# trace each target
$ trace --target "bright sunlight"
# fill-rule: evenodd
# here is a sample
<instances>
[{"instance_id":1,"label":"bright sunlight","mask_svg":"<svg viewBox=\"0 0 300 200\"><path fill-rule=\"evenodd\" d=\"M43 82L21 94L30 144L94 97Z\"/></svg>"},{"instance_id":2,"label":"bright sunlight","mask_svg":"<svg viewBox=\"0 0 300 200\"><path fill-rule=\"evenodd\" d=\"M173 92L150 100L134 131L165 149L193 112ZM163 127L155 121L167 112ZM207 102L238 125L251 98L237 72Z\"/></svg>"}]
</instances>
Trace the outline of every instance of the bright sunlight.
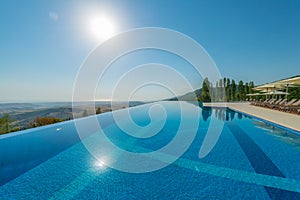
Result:
<instances>
[{"instance_id":1,"label":"bright sunlight","mask_svg":"<svg viewBox=\"0 0 300 200\"><path fill-rule=\"evenodd\" d=\"M106 16L100 15L102 16L94 16L90 19L89 26L89 30L92 36L96 38L98 40L102 40L100 41L106 40L113 36L115 33L115 27L111 19Z\"/></svg>"}]
</instances>

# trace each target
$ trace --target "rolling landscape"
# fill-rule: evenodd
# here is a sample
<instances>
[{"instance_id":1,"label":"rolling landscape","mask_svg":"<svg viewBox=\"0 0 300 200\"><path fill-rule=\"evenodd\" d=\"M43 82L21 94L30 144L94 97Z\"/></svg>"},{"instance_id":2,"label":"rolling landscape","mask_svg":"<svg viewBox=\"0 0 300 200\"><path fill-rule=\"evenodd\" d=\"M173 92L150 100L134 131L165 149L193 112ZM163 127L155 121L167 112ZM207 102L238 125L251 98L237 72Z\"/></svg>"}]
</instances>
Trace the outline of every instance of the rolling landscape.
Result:
<instances>
[{"instance_id":1,"label":"rolling landscape","mask_svg":"<svg viewBox=\"0 0 300 200\"><path fill-rule=\"evenodd\" d=\"M59 119L63 121L73 119L73 113L75 117L82 117L92 112L83 106L80 106L72 108L72 102L46 102L44 103L0 103L0 117L3 117L4 114L9 114L12 121L11 125L18 130L26 129L31 127L29 123L33 121L37 118L41 118L46 117L55 118ZM111 111L120 109L125 108L128 106L125 102L115 102L111 108L111 102L107 101L102 102L96 102L95 104L96 108L100 108L99 112L98 114ZM133 106L142 104L142 102L130 102L129 106Z\"/></svg>"}]
</instances>

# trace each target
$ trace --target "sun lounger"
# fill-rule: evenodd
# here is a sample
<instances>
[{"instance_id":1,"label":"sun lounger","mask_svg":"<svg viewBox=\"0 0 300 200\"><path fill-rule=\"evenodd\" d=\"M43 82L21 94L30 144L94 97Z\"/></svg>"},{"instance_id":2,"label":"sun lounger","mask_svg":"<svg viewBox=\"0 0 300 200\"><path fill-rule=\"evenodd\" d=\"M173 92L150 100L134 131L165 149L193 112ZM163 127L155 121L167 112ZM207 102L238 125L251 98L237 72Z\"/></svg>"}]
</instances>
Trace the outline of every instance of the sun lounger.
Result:
<instances>
[{"instance_id":1,"label":"sun lounger","mask_svg":"<svg viewBox=\"0 0 300 200\"><path fill-rule=\"evenodd\" d=\"M271 99L271 100L267 102L262 104L261 106L265 107L269 107L272 103L273 105L276 100L277 99Z\"/></svg>"},{"instance_id":2,"label":"sun lounger","mask_svg":"<svg viewBox=\"0 0 300 200\"><path fill-rule=\"evenodd\" d=\"M279 110L284 111L288 111L286 110L290 108L290 106L292 106L297 100L298 99L293 99L288 102L284 104L279 107Z\"/></svg>"},{"instance_id":3,"label":"sun lounger","mask_svg":"<svg viewBox=\"0 0 300 200\"><path fill-rule=\"evenodd\" d=\"M261 99L257 101L255 101L252 103L251 104L256 106L260 106L261 104L266 102L270 100L268 99L266 99L263 103Z\"/></svg>"},{"instance_id":4,"label":"sun lounger","mask_svg":"<svg viewBox=\"0 0 300 200\"><path fill-rule=\"evenodd\" d=\"M290 105L285 107L284 110L284 111L297 114L300 114L300 98L299 100L295 102Z\"/></svg>"},{"instance_id":5,"label":"sun lounger","mask_svg":"<svg viewBox=\"0 0 300 200\"><path fill-rule=\"evenodd\" d=\"M271 103L268 107L273 109L277 108L285 103L286 103L287 100L285 99L280 99L278 100L272 104Z\"/></svg>"},{"instance_id":6,"label":"sun lounger","mask_svg":"<svg viewBox=\"0 0 300 200\"><path fill-rule=\"evenodd\" d=\"M264 106L268 108L272 107L272 106L277 104L279 101L280 100L274 100L273 98L273 100L267 103L266 102Z\"/></svg>"}]
</instances>

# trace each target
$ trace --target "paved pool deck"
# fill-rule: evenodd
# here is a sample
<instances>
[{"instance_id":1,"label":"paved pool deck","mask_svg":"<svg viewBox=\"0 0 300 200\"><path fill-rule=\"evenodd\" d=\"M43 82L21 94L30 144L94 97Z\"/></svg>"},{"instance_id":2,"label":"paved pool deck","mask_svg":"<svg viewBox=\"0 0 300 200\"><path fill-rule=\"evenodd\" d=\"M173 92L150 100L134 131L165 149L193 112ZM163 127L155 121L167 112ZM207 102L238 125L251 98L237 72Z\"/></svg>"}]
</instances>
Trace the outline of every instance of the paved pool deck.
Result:
<instances>
[{"instance_id":1,"label":"paved pool deck","mask_svg":"<svg viewBox=\"0 0 300 200\"><path fill-rule=\"evenodd\" d=\"M280 125L297 131L300 132L300 116L298 115L283 112L266 108L250 105L250 103L248 102L243 102L241 103L203 103L203 106L208 107L225 107L251 115L260 118Z\"/></svg>"}]
</instances>

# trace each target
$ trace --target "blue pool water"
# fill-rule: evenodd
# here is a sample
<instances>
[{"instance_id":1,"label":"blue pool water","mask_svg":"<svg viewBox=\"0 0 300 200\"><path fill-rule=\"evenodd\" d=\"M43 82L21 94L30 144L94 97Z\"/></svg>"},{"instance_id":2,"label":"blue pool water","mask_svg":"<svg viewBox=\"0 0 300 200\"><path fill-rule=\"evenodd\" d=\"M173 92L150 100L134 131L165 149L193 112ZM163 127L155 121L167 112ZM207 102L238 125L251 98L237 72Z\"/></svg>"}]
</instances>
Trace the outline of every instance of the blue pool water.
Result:
<instances>
[{"instance_id":1,"label":"blue pool water","mask_svg":"<svg viewBox=\"0 0 300 200\"><path fill-rule=\"evenodd\" d=\"M87 118L81 119L85 122L86 130L81 136L84 140L81 142L75 126L74 121L66 122L7 135L0 136L0 199L300 199L300 136L288 130L271 125L249 116L226 109L214 108L203 108L193 105L201 114L196 135L192 143L184 154L174 162L162 169L146 173L127 173L109 167L95 158L86 148L86 144L97 147L100 151L104 151L105 145L100 144L102 137ZM168 116L163 128L154 136L150 138L135 138L126 134L113 119L112 113L107 113L96 116L107 137L115 144L125 150L138 153L155 151L170 143L175 136L180 124L180 109L176 106L176 102L161 102L165 109ZM225 124L214 147L208 155L203 158L199 158L199 150L203 144L212 118ZM150 121L148 110L151 104L129 108L132 118L139 126L146 126ZM108 159L115 157L114 152L105 152ZM184 134L190 134L187 127ZM172 155L163 155L161 159ZM124 109L116 112L125 112Z\"/></svg>"}]
</instances>

